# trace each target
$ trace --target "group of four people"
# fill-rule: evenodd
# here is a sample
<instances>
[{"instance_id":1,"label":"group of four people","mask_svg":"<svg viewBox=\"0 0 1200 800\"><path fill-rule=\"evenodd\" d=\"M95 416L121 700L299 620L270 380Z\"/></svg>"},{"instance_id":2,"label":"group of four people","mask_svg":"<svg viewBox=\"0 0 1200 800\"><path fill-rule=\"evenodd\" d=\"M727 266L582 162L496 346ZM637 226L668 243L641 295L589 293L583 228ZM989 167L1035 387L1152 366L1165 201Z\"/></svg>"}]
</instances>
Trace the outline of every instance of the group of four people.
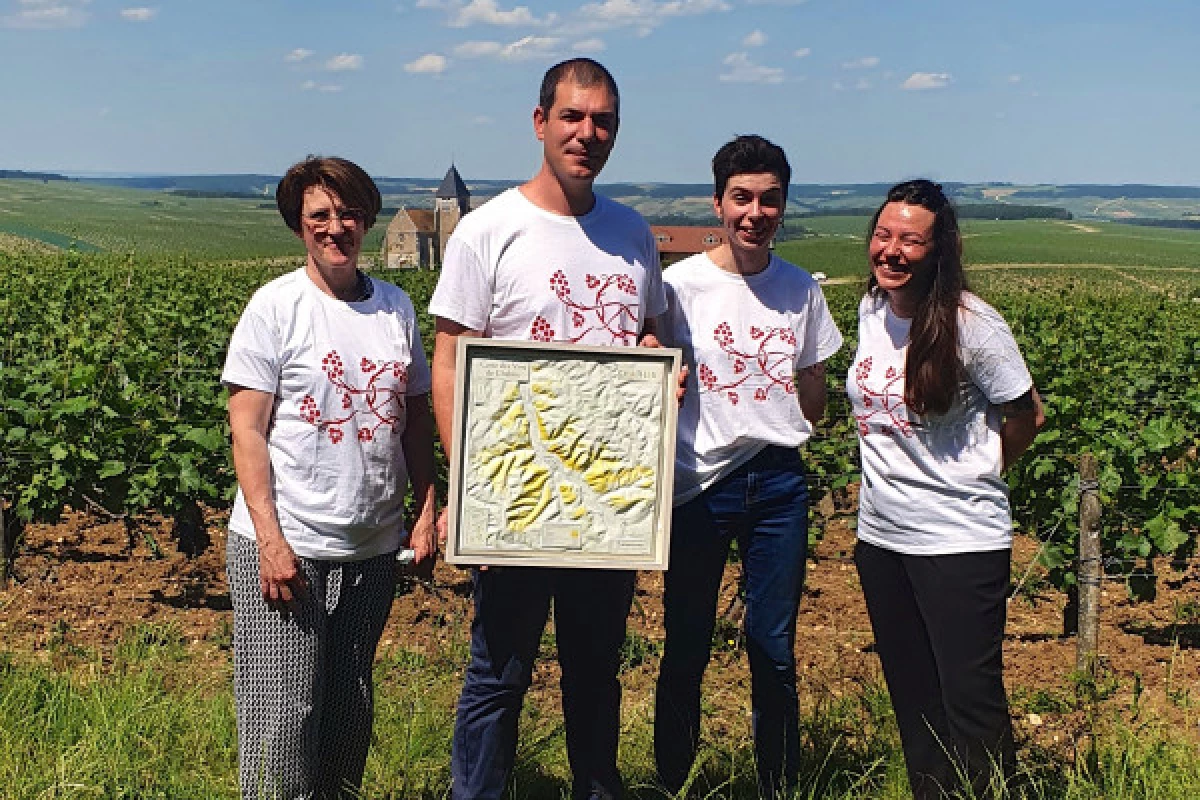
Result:
<instances>
[{"instance_id":1,"label":"group of four people","mask_svg":"<svg viewBox=\"0 0 1200 800\"><path fill-rule=\"evenodd\" d=\"M714 211L726 230L723 244L660 272L655 240L640 215L592 190L618 134L620 96L610 72L590 59L572 59L548 70L532 118L544 155L538 174L462 219L448 243L430 310L437 326L432 368L426 362L412 303L402 291L357 269L363 238L382 206L378 190L363 170L339 158L309 159L291 168L276 191L281 215L306 246L307 264L256 291L232 334L225 372L239 491L230 523L228 572L234 606L235 683L242 792L244 797L339 797L361 786L372 721L371 663L394 596L394 557L406 529L418 563L431 566L444 520L435 520L433 427L450 446L457 338L570 339L586 344L681 347L687 369L679 419L670 559L665 596L666 641L656 695L655 754L662 787L673 795L686 786L699 746L701 680L709 658L719 586L732 541L741 552L759 791L766 797L795 787L800 757L795 639L807 548L808 492L800 450L826 409L825 362L843 343L820 288L810 274L773 256L770 246L783 217L791 174L783 150L759 136L738 136L714 157ZM1003 318L965 288L956 215L937 185L914 180L893 188L870 225L868 290L859 308L859 346L847 383L862 447L863 474L856 558L916 797L937 797L970 783L978 791L1013 771L1013 744L1000 666L1012 525L1001 470L1030 445L1042 418L1032 381ZM475 571L470 657L457 710L451 758L453 798L500 798L513 768L519 716L550 607L553 611L573 798L619 798L620 656L636 574L621 570L496 567ZM625 310L609 324L582 329L571 293L604 281ZM402 518L407 487L415 493L415 519Z\"/></svg>"}]
</instances>

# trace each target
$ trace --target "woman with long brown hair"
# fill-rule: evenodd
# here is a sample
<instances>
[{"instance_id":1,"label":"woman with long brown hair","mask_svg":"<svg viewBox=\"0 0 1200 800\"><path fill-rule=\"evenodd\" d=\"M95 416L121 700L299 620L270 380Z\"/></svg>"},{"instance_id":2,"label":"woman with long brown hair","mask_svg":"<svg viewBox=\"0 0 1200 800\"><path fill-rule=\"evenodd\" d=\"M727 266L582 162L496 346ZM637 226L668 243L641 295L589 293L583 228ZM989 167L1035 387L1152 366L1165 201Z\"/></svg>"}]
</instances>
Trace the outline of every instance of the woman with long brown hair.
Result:
<instances>
[{"instance_id":1,"label":"woman with long brown hair","mask_svg":"<svg viewBox=\"0 0 1200 800\"><path fill-rule=\"evenodd\" d=\"M856 560L881 661L898 722L911 786L916 798L939 798L969 786L976 797L990 796L1012 777L1015 765L1011 724L1002 677L1002 648L1010 567L1012 520L1002 471L1029 447L1044 419L1031 377L1010 330L998 312L967 289L956 213L938 184L915 179L893 186L868 229L869 286L859 308L859 346L846 381L859 433L862 468Z\"/></svg>"}]
</instances>

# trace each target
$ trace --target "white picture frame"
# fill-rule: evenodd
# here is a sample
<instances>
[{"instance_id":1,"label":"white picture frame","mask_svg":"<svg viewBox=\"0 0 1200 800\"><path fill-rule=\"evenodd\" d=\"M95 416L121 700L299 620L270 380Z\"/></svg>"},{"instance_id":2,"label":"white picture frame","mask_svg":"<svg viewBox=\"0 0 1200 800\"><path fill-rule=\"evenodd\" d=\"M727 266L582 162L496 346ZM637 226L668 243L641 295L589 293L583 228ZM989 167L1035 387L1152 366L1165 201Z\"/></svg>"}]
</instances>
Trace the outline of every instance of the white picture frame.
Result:
<instances>
[{"instance_id":1,"label":"white picture frame","mask_svg":"<svg viewBox=\"0 0 1200 800\"><path fill-rule=\"evenodd\" d=\"M460 337L457 343L453 433L449 461L449 493L446 562L461 565L566 567L664 571L668 567L671 508L678 406L676 395L682 352L671 348L609 347Z\"/></svg>"}]
</instances>

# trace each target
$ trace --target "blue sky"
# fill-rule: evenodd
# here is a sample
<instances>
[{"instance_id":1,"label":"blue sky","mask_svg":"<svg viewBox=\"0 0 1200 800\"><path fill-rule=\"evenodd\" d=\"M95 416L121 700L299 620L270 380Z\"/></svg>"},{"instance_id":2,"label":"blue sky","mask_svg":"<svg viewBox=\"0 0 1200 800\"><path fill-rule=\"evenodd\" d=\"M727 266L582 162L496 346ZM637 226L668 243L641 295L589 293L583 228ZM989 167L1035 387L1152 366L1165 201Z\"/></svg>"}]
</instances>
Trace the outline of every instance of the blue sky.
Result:
<instances>
[{"instance_id":1,"label":"blue sky","mask_svg":"<svg viewBox=\"0 0 1200 800\"><path fill-rule=\"evenodd\" d=\"M963 181L1200 183L1200 4L1193 0L1083 1L799 0L417 0L369 2L289 0L173 0L145 5L105 0L0 0L0 74L5 75L0 123L0 169L153 173L280 172L307 153L338 154L356 160L375 175L441 177L452 158L466 178L518 178L532 174L541 157L529 121L542 71L556 60L581 53L597 58L614 72L622 91L622 128L603 181L707 182L712 151L735 133L761 132L787 149L797 182L882 182L920 175Z\"/></svg>"}]
</instances>

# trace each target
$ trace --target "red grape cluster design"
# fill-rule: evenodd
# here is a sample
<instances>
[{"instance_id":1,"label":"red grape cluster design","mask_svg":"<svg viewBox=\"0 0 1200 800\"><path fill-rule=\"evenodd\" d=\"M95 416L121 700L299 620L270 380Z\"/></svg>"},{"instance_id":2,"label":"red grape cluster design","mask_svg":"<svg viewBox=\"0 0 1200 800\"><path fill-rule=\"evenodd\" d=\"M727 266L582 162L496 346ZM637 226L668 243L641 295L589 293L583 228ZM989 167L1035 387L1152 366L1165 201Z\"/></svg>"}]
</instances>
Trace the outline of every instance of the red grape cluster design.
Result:
<instances>
[{"instance_id":1,"label":"red grape cluster design","mask_svg":"<svg viewBox=\"0 0 1200 800\"><path fill-rule=\"evenodd\" d=\"M400 413L404 410L403 393L408 378L406 365L398 361L378 362L366 357L360 358L358 365L366 381L361 387L346 380L346 370L341 356L334 350L326 354L321 360L321 369L337 391L343 416L325 419L315 398L307 393L301 400L299 414L301 419L325 432L333 444L341 443L345 435L342 425L361 416L365 418L358 426L356 436L359 442L367 443L374 440L380 428L387 426L394 432L399 431ZM398 382L390 385L379 382L388 374Z\"/></svg>"},{"instance_id":2,"label":"red grape cluster design","mask_svg":"<svg viewBox=\"0 0 1200 800\"><path fill-rule=\"evenodd\" d=\"M549 342L553 340L555 332L548 321L540 315L534 319L530 335L532 339L536 341Z\"/></svg>"},{"instance_id":3,"label":"red grape cluster design","mask_svg":"<svg viewBox=\"0 0 1200 800\"><path fill-rule=\"evenodd\" d=\"M310 395L306 394L301 401L299 414L302 420L310 424L316 425L321 416L321 413L314 398Z\"/></svg>"},{"instance_id":4,"label":"red grape cluster design","mask_svg":"<svg viewBox=\"0 0 1200 800\"><path fill-rule=\"evenodd\" d=\"M855 382L862 394L862 405L868 412L855 415L859 431L862 436L869 435L870 429L867 423L878 415L886 415L890 424L880 425L881 432L888 436L897 432L910 438L913 434L912 424L908 417L907 407L904 401L902 384L904 373L893 366L888 367L884 374L885 384L879 389L868 386L867 382L873 370L873 358L868 356L855 365Z\"/></svg>"},{"instance_id":5,"label":"red grape cluster design","mask_svg":"<svg viewBox=\"0 0 1200 800\"><path fill-rule=\"evenodd\" d=\"M741 396L736 390L751 379L766 380L766 385L756 386L751 396L755 401L764 402L769 399L771 390L778 385L787 394L795 394L792 372L795 354L796 336L789 327L763 328L752 326L748 330L750 339L757 342L757 350L743 352L735 347L735 337L729 322L720 322L713 331L714 342L731 358L731 367L735 377L727 383L721 384L714 370L708 364L700 364L697 371L700 383L706 391L724 393L731 404L738 405Z\"/></svg>"},{"instance_id":6,"label":"red grape cluster design","mask_svg":"<svg viewBox=\"0 0 1200 800\"><path fill-rule=\"evenodd\" d=\"M551 288L558 297L565 301L569 299L570 293L569 283L563 271L558 269L551 278L550 283Z\"/></svg>"},{"instance_id":7,"label":"red grape cluster design","mask_svg":"<svg viewBox=\"0 0 1200 800\"><path fill-rule=\"evenodd\" d=\"M336 381L344 377L345 373L344 365L342 359L336 351L331 351L322 360L322 369L328 375L331 380Z\"/></svg>"},{"instance_id":8,"label":"red grape cluster design","mask_svg":"<svg viewBox=\"0 0 1200 800\"><path fill-rule=\"evenodd\" d=\"M577 300L573 295L569 281L564 271L560 269L554 272L549 281L550 288L570 313L570 325L574 332L566 340L573 343L581 341L590 333L597 330L608 333L613 342L627 343L636 337L637 325L636 304L625 304L606 298L612 288L629 295L637 296L637 284L630 275L623 273L604 275L587 274L584 281L587 288L595 292L593 300ZM538 315L532 323L529 335L533 341L549 342L554 340L557 333L545 316Z\"/></svg>"}]
</instances>

